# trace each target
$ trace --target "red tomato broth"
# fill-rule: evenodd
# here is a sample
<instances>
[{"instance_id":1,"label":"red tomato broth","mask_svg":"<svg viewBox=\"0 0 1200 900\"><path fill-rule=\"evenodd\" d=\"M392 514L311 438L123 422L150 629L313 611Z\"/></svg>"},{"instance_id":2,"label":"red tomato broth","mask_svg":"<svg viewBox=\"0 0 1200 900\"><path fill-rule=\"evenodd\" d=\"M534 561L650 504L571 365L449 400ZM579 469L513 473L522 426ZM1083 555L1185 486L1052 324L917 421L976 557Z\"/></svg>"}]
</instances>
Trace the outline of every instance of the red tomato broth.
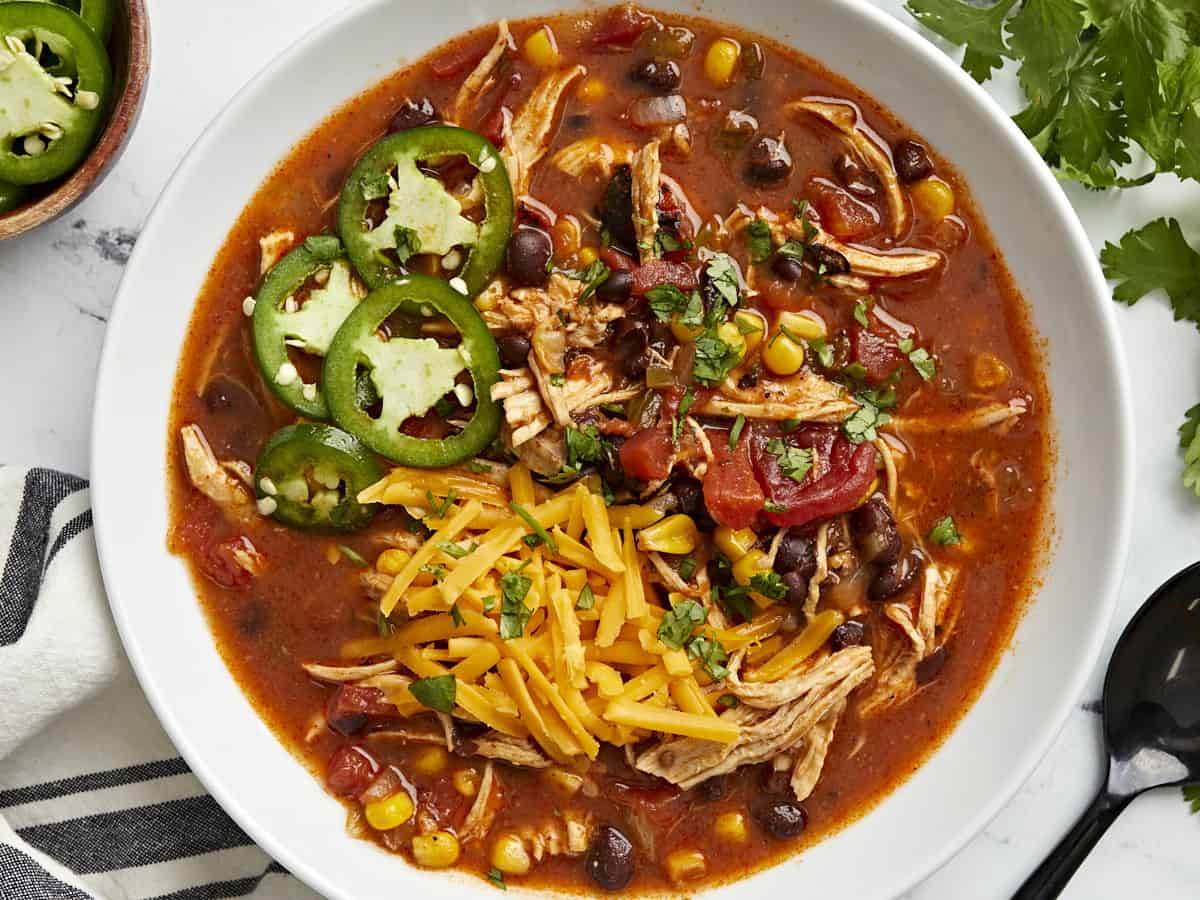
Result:
<instances>
[{"instance_id":1,"label":"red tomato broth","mask_svg":"<svg viewBox=\"0 0 1200 900\"><path fill-rule=\"evenodd\" d=\"M712 821L722 810L749 810L761 795L762 766L727 776L728 796L710 801L630 770L611 747L602 753L609 770L587 808L602 822L620 823L634 835L653 834L653 852L639 842L633 891L669 889L661 862L672 848L699 848L708 860L708 881L741 877L834 833L868 810L924 762L978 695L1014 628L1043 552L1052 455L1048 400L1036 338L1028 315L961 179L939 158L935 170L956 192L958 225L934 224L916 210L909 246L947 250L949 263L935 276L902 281L876 291L877 302L937 357L939 371L927 385L907 366L897 386L904 414L949 415L976 407L971 373L978 353L989 350L1010 369L1007 392L1031 398L1031 410L1006 433L924 434L907 438L915 452L904 482L921 491L919 532L926 533L936 517L951 511L973 550L954 589L964 605L941 672L907 702L866 721L844 716L815 793L805 803L810 825L799 840L774 841L750 820L747 844L730 846L712 834ZM276 734L323 782L329 757L353 740L312 724L331 692L306 677L301 662L335 659L343 642L375 633L376 623L365 615L358 568L336 548L341 543L371 561L383 547L378 535L405 527L402 514L384 511L364 533L321 538L290 532L263 519L250 529L236 527L191 487L175 450L171 450L172 526L168 545L192 564L197 592L226 665ZM439 110L449 109L461 77L430 73L428 60L476 60L494 39L491 25L468 34L375 86L331 115L270 174L231 230L200 295L178 371L170 446L183 423L200 423L219 458L253 459L269 434L292 419L263 386L250 347L241 303L258 281L259 236L282 227L302 236L333 228L336 198L354 161L381 135L404 97L428 96ZM692 128L694 148L690 159L666 158L663 169L684 188L702 224L740 204L783 210L816 179L831 179L832 133L784 114L785 101L808 94L849 98L888 145L912 133L880 106L819 65L772 41L700 19L660 17L696 32L695 50L681 64L689 111L719 98L724 108L752 108L763 134L785 133L795 168L783 182L766 187L744 181L738 160L713 132L717 114ZM640 145L646 135L620 118L631 99L644 93L627 77L632 55L592 50L588 34L597 13L512 23L517 45L543 22L550 22L566 59L583 61L610 89L606 98L586 104L572 96L547 157L592 129ZM717 91L703 77L704 49L712 38L730 35L765 48L768 77ZM492 833L554 815L560 800L537 771L501 767L505 801ZM605 186L600 178L573 179L545 161L535 168L531 194L561 213L590 211ZM393 743L373 756L404 771L418 793L452 821L464 815L470 800L447 790L445 779L411 774L416 749ZM213 548L247 533L270 565L249 587L222 587L224 567ZM548 857L520 882L562 891L593 890L578 858ZM791 308L813 309L835 330L855 328L851 302L818 292L801 295ZM507 65L523 78L507 88L507 103L518 106L537 82L537 71L516 53ZM405 854L416 820L383 834L362 830L385 848ZM484 874L490 869L487 841L466 844L460 865ZM998 487L990 493L969 462L980 449L993 457ZM489 96L467 127L482 127L495 111ZM249 391L228 393L211 388L217 373ZM480 760L451 757L448 769L483 769ZM882 231L862 239L873 246L890 246ZM936 549L946 560L965 559L955 547Z\"/></svg>"}]
</instances>

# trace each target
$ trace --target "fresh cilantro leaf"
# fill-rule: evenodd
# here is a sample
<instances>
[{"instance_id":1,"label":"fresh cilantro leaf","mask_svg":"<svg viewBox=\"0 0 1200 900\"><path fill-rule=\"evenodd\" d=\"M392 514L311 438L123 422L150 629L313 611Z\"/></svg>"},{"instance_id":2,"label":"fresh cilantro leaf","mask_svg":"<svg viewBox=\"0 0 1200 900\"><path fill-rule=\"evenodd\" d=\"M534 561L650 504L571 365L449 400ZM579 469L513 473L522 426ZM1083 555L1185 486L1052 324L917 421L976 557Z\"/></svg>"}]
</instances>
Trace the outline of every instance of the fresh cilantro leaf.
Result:
<instances>
[{"instance_id":1,"label":"fresh cilantro leaf","mask_svg":"<svg viewBox=\"0 0 1200 900\"><path fill-rule=\"evenodd\" d=\"M442 519L446 517L456 497L456 491L452 488L445 498L439 501L430 490L426 490L426 498L429 505L429 516L435 519Z\"/></svg>"},{"instance_id":2,"label":"fresh cilantro leaf","mask_svg":"<svg viewBox=\"0 0 1200 900\"><path fill-rule=\"evenodd\" d=\"M746 226L745 230L751 262L756 264L764 262L770 257L773 251L773 243L771 231L768 222L757 218Z\"/></svg>"},{"instance_id":3,"label":"fresh cilantro leaf","mask_svg":"<svg viewBox=\"0 0 1200 900\"><path fill-rule=\"evenodd\" d=\"M690 386L686 390L680 402L677 412L672 421L672 441L677 444L680 439L688 413L695 400L695 396Z\"/></svg>"},{"instance_id":4,"label":"fresh cilantro leaf","mask_svg":"<svg viewBox=\"0 0 1200 900\"><path fill-rule=\"evenodd\" d=\"M587 303L598 286L607 280L611 273L609 267L602 261L597 259L582 270L561 270L566 277L583 283L584 287L577 299L578 303Z\"/></svg>"},{"instance_id":5,"label":"fresh cilantro leaf","mask_svg":"<svg viewBox=\"0 0 1200 900\"><path fill-rule=\"evenodd\" d=\"M708 284L715 293L728 307L736 307L739 302L739 278L737 268L731 257L724 253L718 253L710 259L705 269Z\"/></svg>"},{"instance_id":6,"label":"fresh cilantro leaf","mask_svg":"<svg viewBox=\"0 0 1200 900\"><path fill-rule=\"evenodd\" d=\"M853 312L853 316L856 322L864 328L869 328L870 325L868 316L871 304L869 300L864 298L856 301Z\"/></svg>"},{"instance_id":7,"label":"fresh cilantro leaf","mask_svg":"<svg viewBox=\"0 0 1200 900\"><path fill-rule=\"evenodd\" d=\"M750 581L750 589L772 600L782 600L787 594L788 588L779 574L773 571L768 571L753 575Z\"/></svg>"},{"instance_id":8,"label":"fresh cilantro leaf","mask_svg":"<svg viewBox=\"0 0 1200 900\"><path fill-rule=\"evenodd\" d=\"M550 384L557 387L561 387L565 385L565 376L561 373L552 373L549 377Z\"/></svg>"},{"instance_id":9,"label":"fresh cilantro leaf","mask_svg":"<svg viewBox=\"0 0 1200 900\"><path fill-rule=\"evenodd\" d=\"M714 586L712 592L714 599L718 600L720 606L730 618L748 622L752 620L755 607L749 597L749 588L741 585L731 585L721 590Z\"/></svg>"},{"instance_id":10,"label":"fresh cilantro leaf","mask_svg":"<svg viewBox=\"0 0 1200 900\"><path fill-rule=\"evenodd\" d=\"M872 398L864 393L860 393L855 397L862 405L842 423L843 432L851 442L857 444L866 441L874 441L877 437L877 428L886 424L891 420L891 416L882 410ZM894 391L892 400L894 404Z\"/></svg>"},{"instance_id":11,"label":"fresh cilantro leaf","mask_svg":"<svg viewBox=\"0 0 1200 900\"><path fill-rule=\"evenodd\" d=\"M765 512L778 514L787 512L788 507L768 497L764 499L763 508Z\"/></svg>"},{"instance_id":12,"label":"fresh cilantro leaf","mask_svg":"<svg viewBox=\"0 0 1200 900\"><path fill-rule=\"evenodd\" d=\"M447 541L441 541L436 544L437 549L458 560L470 554L471 550L463 547L459 544Z\"/></svg>"},{"instance_id":13,"label":"fresh cilantro leaf","mask_svg":"<svg viewBox=\"0 0 1200 900\"><path fill-rule=\"evenodd\" d=\"M691 243L680 239L677 235L665 228L659 228L655 235L653 248L655 257L661 257L668 253L691 248Z\"/></svg>"},{"instance_id":14,"label":"fresh cilantro leaf","mask_svg":"<svg viewBox=\"0 0 1200 900\"><path fill-rule=\"evenodd\" d=\"M935 522L929 533L928 538L931 542L941 546L961 544L962 538L952 517L946 516Z\"/></svg>"},{"instance_id":15,"label":"fresh cilantro leaf","mask_svg":"<svg viewBox=\"0 0 1200 900\"><path fill-rule=\"evenodd\" d=\"M395 252L398 262L403 265L414 255L421 252L421 241L416 231L402 225L397 225L395 229Z\"/></svg>"},{"instance_id":16,"label":"fresh cilantro leaf","mask_svg":"<svg viewBox=\"0 0 1200 900\"><path fill-rule=\"evenodd\" d=\"M865 381L867 374L866 368L861 363L853 362L844 366L841 371L845 377L854 381Z\"/></svg>"},{"instance_id":17,"label":"fresh cilantro leaf","mask_svg":"<svg viewBox=\"0 0 1200 900\"><path fill-rule=\"evenodd\" d=\"M501 890L507 890L504 874L497 867L493 867L488 870L487 876L488 880L495 886Z\"/></svg>"},{"instance_id":18,"label":"fresh cilantro leaf","mask_svg":"<svg viewBox=\"0 0 1200 900\"><path fill-rule=\"evenodd\" d=\"M450 615L456 627L461 627L466 624L466 621L458 607L457 602L450 608Z\"/></svg>"},{"instance_id":19,"label":"fresh cilantro leaf","mask_svg":"<svg viewBox=\"0 0 1200 900\"><path fill-rule=\"evenodd\" d=\"M706 386L710 387L722 381L741 360L741 355L736 348L731 346L711 332L706 332L698 337L695 342L695 354L693 362L693 374L696 379Z\"/></svg>"},{"instance_id":20,"label":"fresh cilantro leaf","mask_svg":"<svg viewBox=\"0 0 1200 900\"><path fill-rule=\"evenodd\" d=\"M780 256L791 258L799 262L803 260L806 250L806 245L796 240L788 240L777 249L776 253Z\"/></svg>"},{"instance_id":21,"label":"fresh cilantro leaf","mask_svg":"<svg viewBox=\"0 0 1200 900\"><path fill-rule=\"evenodd\" d=\"M471 460L466 463L466 465L469 471L478 474L485 474L492 471L489 466L476 460Z\"/></svg>"},{"instance_id":22,"label":"fresh cilantro leaf","mask_svg":"<svg viewBox=\"0 0 1200 900\"><path fill-rule=\"evenodd\" d=\"M1049 104L1065 83L1069 64L1078 47L1078 38L1084 27L1084 6L1077 0L1026 0L1019 12L1008 23L1011 50L1021 61L1018 78L1030 103L1043 106Z\"/></svg>"},{"instance_id":23,"label":"fresh cilantro leaf","mask_svg":"<svg viewBox=\"0 0 1200 900\"><path fill-rule=\"evenodd\" d=\"M955 0L909 0L906 9L924 25L952 43L968 47L961 66L978 81L982 82L990 78L992 71L1002 64L1002 57L1011 56L1002 33L1004 22L1016 0L1003 0L986 7L971 5Z\"/></svg>"},{"instance_id":24,"label":"fresh cilantro leaf","mask_svg":"<svg viewBox=\"0 0 1200 900\"><path fill-rule=\"evenodd\" d=\"M532 585L532 580L514 571L506 573L501 579L501 609L499 631L501 639L506 640L521 637L532 612L525 604L524 600Z\"/></svg>"},{"instance_id":25,"label":"fresh cilantro leaf","mask_svg":"<svg viewBox=\"0 0 1200 900\"><path fill-rule=\"evenodd\" d=\"M332 261L342 256L342 245L340 239L332 235L316 235L308 237L303 243L303 248L319 261Z\"/></svg>"},{"instance_id":26,"label":"fresh cilantro leaf","mask_svg":"<svg viewBox=\"0 0 1200 900\"><path fill-rule=\"evenodd\" d=\"M803 422L803 420L799 418L791 418L780 421L780 429L785 433L789 433L797 429Z\"/></svg>"},{"instance_id":27,"label":"fresh cilantro leaf","mask_svg":"<svg viewBox=\"0 0 1200 900\"><path fill-rule=\"evenodd\" d=\"M518 515L534 533L528 537L537 537L540 544L544 544L553 554L559 554L559 549L557 543L553 537L530 512L521 505L515 502L509 502L510 509Z\"/></svg>"},{"instance_id":28,"label":"fresh cilantro leaf","mask_svg":"<svg viewBox=\"0 0 1200 900\"><path fill-rule=\"evenodd\" d=\"M670 321L675 314L680 312L687 306L688 296L676 286L669 284L660 284L646 292L645 297L652 312L662 321Z\"/></svg>"},{"instance_id":29,"label":"fresh cilantro leaf","mask_svg":"<svg viewBox=\"0 0 1200 900\"><path fill-rule=\"evenodd\" d=\"M736 448L739 439L744 428L746 420L744 414L739 414L736 418L730 430L728 442L728 447L731 452Z\"/></svg>"},{"instance_id":30,"label":"fresh cilantro leaf","mask_svg":"<svg viewBox=\"0 0 1200 900\"><path fill-rule=\"evenodd\" d=\"M802 482L812 468L813 462L813 454L811 449L801 449L787 444L779 438L772 438L767 444L766 449L777 457L781 469L788 477L797 482Z\"/></svg>"},{"instance_id":31,"label":"fresh cilantro leaf","mask_svg":"<svg viewBox=\"0 0 1200 900\"><path fill-rule=\"evenodd\" d=\"M385 638L391 637L395 631L395 627L390 618L380 610L377 614L377 630L380 637Z\"/></svg>"},{"instance_id":32,"label":"fresh cilantro leaf","mask_svg":"<svg viewBox=\"0 0 1200 900\"><path fill-rule=\"evenodd\" d=\"M658 628L657 636L664 644L672 649L681 649L691 636L696 626L702 624L706 617L704 607L696 600L685 600L673 606L664 616Z\"/></svg>"},{"instance_id":33,"label":"fresh cilantro leaf","mask_svg":"<svg viewBox=\"0 0 1200 900\"><path fill-rule=\"evenodd\" d=\"M1185 466L1183 476L1184 485L1200 497L1200 427L1200 403L1187 411L1184 423L1179 428L1180 447L1185 451L1184 460Z\"/></svg>"},{"instance_id":34,"label":"fresh cilantro leaf","mask_svg":"<svg viewBox=\"0 0 1200 900\"><path fill-rule=\"evenodd\" d=\"M495 609L498 598L494 595L488 595L483 597L481 601L483 610L485 613L489 613Z\"/></svg>"},{"instance_id":35,"label":"fresh cilantro leaf","mask_svg":"<svg viewBox=\"0 0 1200 900\"><path fill-rule=\"evenodd\" d=\"M415 699L425 707L446 714L452 714L456 701L456 679L454 675L448 674L440 676L425 678L414 681L409 687L409 691Z\"/></svg>"},{"instance_id":36,"label":"fresh cilantro leaf","mask_svg":"<svg viewBox=\"0 0 1200 900\"><path fill-rule=\"evenodd\" d=\"M1163 289L1170 299L1176 320L1185 319L1200 326L1200 254L1187 243L1176 219L1159 218L1140 229L1128 232L1117 245L1107 242L1100 255L1105 276L1118 282L1113 293L1114 299L1132 305L1144 295L1157 289Z\"/></svg>"},{"instance_id":37,"label":"fresh cilantro leaf","mask_svg":"<svg viewBox=\"0 0 1200 900\"><path fill-rule=\"evenodd\" d=\"M419 569L420 572L432 575L435 581L439 582L443 580L446 574L446 569L442 566L434 564L424 564Z\"/></svg>"},{"instance_id":38,"label":"fresh cilantro leaf","mask_svg":"<svg viewBox=\"0 0 1200 900\"><path fill-rule=\"evenodd\" d=\"M808 346L816 356L819 363L824 369L829 369L833 367L834 361L834 352L832 347L825 339L814 339L806 342Z\"/></svg>"},{"instance_id":39,"label":"fresh cilantro leaf","mask_svg":"<svg viewBox=\"0 0 1200 900\"><path fill-rule=\"evenodd\" d=\"M576 466L585 462L598 462L604 458L604 443L595 425L587 425L581 429L568 426L565 430L565 443L569 465Z\"/></svg>"},{"instance_id":40,"label":"fresh cilantro leaf","mask_svg":"<svg viewBox=\"0 0 1200 900\"><path fill-rule=\"evenodd\" d=\"M593 590L590 584L585 584L578 597L575 606L576 610L589 610L595 607L595 598Z\"/></svg>"},{"instance_id":41,"label":"fresh cilantro leaf","mask_svg":"<svg viewBox=\"0 0 1200 900\"><path fill-rule=\"evenodd\" d=\"M692 557L688 556L681 560L678 567L678 574L685 580L690 579L695 572L698 566L697 561Z\"/></svg>"},{"instance_id":42,"label":"fresh cilantro leaf","mask_svg":"<svg viewBox=\"0 0 1200 900\"><path fill-rule=\"evenodd\" d=\"M698 636L691 640L687 647L688 656L699 661L707 675L715 682L723 681L728 676L728 670L725 665L728 660L728 655L725 649L719 642L712 638L704 636Z\"/></svg>"},{"instance_id":43,"label":"fresh cilantro leaf","mask_svg":"<svg viewBox=\"0 0 1200 900\"><path fill-rule=\"evenodd\" d=\"M919 347L907 352L908 359L923 381L928 381L933 378L936 373L936 364L933 358L925 348Z\"/></svg>"}]
</instances>

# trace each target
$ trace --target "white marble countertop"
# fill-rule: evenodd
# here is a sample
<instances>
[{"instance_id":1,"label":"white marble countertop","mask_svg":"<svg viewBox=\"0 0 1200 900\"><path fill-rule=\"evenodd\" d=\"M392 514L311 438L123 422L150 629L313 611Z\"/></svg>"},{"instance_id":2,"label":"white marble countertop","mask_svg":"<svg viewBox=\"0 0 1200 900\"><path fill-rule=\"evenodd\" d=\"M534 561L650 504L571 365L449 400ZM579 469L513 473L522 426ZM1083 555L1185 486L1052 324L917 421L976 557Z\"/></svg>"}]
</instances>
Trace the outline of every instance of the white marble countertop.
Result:
<instances>
[{"instance_id":1,"label":"white marble countertop","mask_svg":"<svg viewBox=\"0 0 1200 900\"><path fill-rule=\"evenodd\" d=\"M6 427L0 431L0 462L45 465L87 474L94 374L114 292L138 230L172 171L209 120L269 58L346 2L342 0L210 0L204 4L162 0L152 5L153 63L148 98L140 124L119 166L89 199L60 222L0 246L0 367ZM1186 410L1200 399L1200 334L1188 325L1173 323L1167 303L1151 298L1118 316L1134 387L1139 464L1133 543L1108 647L1147 595L1172 573L1197 559L1196 529L1200 529L1200 503L1182 488L1175 431ZM913 900L1007 897L1087 804L1101 777L1099 719L1089 702L1098 698L1103 670L1098 669L1056 744L1028 782L989 827L947 865L909 895ZM1068 888L1067 898L1195 897L1200 891L1200 817L1190 817L1177 791L1166 790L1140 798L1114 826ZM1096 248L1160 214L1177 216L1194 240L1200 238L1200 188L1161 178L1155 185L1115 195L1070 190L1071 198ZM911 26L898 0L876 1ZM991 89L1003 102L1016 103L1002 85ZM1097 396L1094 415L1106 415L1105 399Z\"/></svg>"}]
</instances>

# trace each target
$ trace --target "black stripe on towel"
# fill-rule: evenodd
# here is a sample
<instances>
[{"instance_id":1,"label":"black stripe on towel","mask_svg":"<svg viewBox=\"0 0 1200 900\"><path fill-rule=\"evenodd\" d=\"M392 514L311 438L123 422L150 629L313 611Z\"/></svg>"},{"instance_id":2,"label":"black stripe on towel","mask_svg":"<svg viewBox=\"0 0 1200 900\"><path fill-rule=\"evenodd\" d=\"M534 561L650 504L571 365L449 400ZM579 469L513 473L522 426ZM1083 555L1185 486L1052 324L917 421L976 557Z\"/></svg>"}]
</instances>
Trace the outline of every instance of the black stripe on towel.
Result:
<instances>
[{"instance_id":1,"label":"black stripe on towel","mask_svg":"<svg viewBox=\"0 0 1200 900\"><path fill-rule=\"evenodd\" d=\"M210 796L204 795L19 829L17 833L31 845L77 873L87 874L163 862L251 844L251 840L228 816Z\"/></svg>"},{"instance_id":2,"label":"black stripe on towel","mask_svg":"<svg viewBox=\"0 0 1200 900\"><path fill-rule=\"evenodd\" d=\"M60 551L73 539L93 527L92 510L88 509L71 519L60 531L46 555L44 570L48 570L51 564Z\"/></svg>"},{"instance_id":3,"label":"black stripe on towel","mask_svg":"<svg viewBox=\"0 0 1200 900\"><path fill-rule=\"evenodd\" d=\"M195 886L155 897L149 900L220 900L245 896L253 892L268 874L288 874L287 870L273 861L260 875L251 877L209 883Z\"/></svg>"},{"instance_id":4,"label":"black stripe on towel","mask_svg":"<svg viewBox=\"0 0 1200 900\"><path fill-rule=\"evenodd\" d=\"M33 468L26 475L22 500L3 572L0 576L0 646L8 646L20 639L24 632L35 603L40 585L51 517L54 510L65 497L87 486L87 482L78 477L43 468Z\"/></svg>"},{"instance_id":5,"label":"black stripe on towel","mask_svg":"<svg viewBox=\"0 0 1200 900\"><path fill-rule=\"evenodd\" d=\"M39 863L28 855L9 845L0 844L0 900L90 900L86 894L53 876Z\"/></svg>"},{"instance_id":6,"label":"black stripe on towel","mask_svg":"<svg viewBox=\"0 0 1200 900\"><path fill-rule=\"evenodd\" d=\"M0 809L75 794L188 773L190 769L181 757L177 757L116 769L88 773L60 780L9 789L0 791Z\"/></svg>"}]
</instances>

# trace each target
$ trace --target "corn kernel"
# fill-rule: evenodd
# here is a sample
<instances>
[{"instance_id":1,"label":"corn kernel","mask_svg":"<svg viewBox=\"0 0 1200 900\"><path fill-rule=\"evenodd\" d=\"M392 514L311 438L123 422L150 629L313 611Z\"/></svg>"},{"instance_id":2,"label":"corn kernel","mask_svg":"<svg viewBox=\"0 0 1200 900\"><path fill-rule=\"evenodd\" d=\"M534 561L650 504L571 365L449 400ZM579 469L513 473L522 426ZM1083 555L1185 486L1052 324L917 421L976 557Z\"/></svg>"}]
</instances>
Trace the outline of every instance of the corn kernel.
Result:
<instances>
[{"instance_id":1,"label":"corn kernel","mask_svg":"<svg viewBox=\"0 0 1200 900\"><path fill-rule=\"evenodd\" d=\"M603 99L607 93L607 87L603 81L596 77L588 77L582 83L577 92L578 97L586 102L595 102Z\"/></svg>"},{"instance_id":2,"label":"corn kernel","mask_svg":"<svg viewBox=\"0 0 1200 900\"><path fill-rule=\"evenodd\" d=\"M725 321L716 330L716 336L737 353L740 359L745 356L747 346L746 341L737 325L731 321Z\"/></svg>"},{"instance_id":3,"label":"corn kernel","mask_svg":"<svg viewBox=\"0 0 1200 900\"><path fill-rule=\"evenodd\" d=\"M411 558L408 552L394 548L383 551L377 558L375 568L382 574L395 576L400 573Z\"/></svg>"},{"instance_id":4,"label":"corn kernel","mask_svg":"<svg viewBox=\"0 0 1200 900\"><path fill-rule=\"evenodd\" d=\"M506 875L525 875L531 870L532 862L527 848L517 835L510 833L505 833L500 836L493 845L491 853L491 861L492 865Z\"/></svg>"},{"instance_id":5,"label":"corn kernel","mask_svg":"<svg viewBox=\"0 0 1200 900\"><path fill-rule=\"evenodd\" d=\"M1007 365L994 354L989 351L984 351L974 358L972 370L973 380L976 387L985 390L997 387L1007 382L1011 374Z\"/></svg>"},{"instance_id":6,"label":"corn kernel","mask_svg":"<svg viewBox=\"0 0 1200 900\"><path fill-rule=\"evenodd\" d=\"M524 44L524 55L529 62L539 68L546 69L557 67L563 61L553 33L549 26L543 25L527 38Z\"/></svg>"},{"instance_id":7,"label":"corn kernel","mask_svg":"<svg viewBox=\"0 0 1200 900\"><path fill-rule=\"evenodd\" d=\"M749 528L735 529L720 525L714 532L714 539L718 547L730 561L735 563L746 555L757 544L757 535Z\"/></svg>"},{"instance_id":8,"label":"corn kernel","mask_svg":"<svg viewBox=\"0 0 1200 900\"><path fill-rule=\"evenodd\" d=\"M432 832L434 833L413 836L411 848L416 864L429 868L445 868L455 865L461 854L461 848L455 835L445 831Z\"/></svg>"},{"instance_id":9,"label":"corn kernel","mask_svg":"<svg viewBox=\"0 0 1200 900\"><path fill-rule=\"evenodd\" d=\"M680 883L701 878L706 874L707 869L705 857L699 850L676 850L669 854L666 861L667 872L673 882Z\"/></svg>"},{"instance_id":10,"label":"corn kernel","mask_svg":"<svg viewBox=\"0 0 1200 900\"><path fill-rule=\"evenodd\" d=\"M734 315L734 322L742 339L746 353L753 351L761 342L766 331L766 324L761 315L750 309L740 309Z\"/></svg>"},{"instance_id":11,"label":"corn kernel","mask_svg":"<svg viewBox=\"0 0 1200 900\"><path fill-rule=\"evenodd\" d=\"M487 291L482 291L475 299L475 305L478 310L482 312L492 310L498 305L499 299L495 292Z\"/></svg>"},{"instance_id":12,"label":"corn kernel","mask_svg":"<svg viewBox=\"0 0 1200 900\"><path fill-rule=\"evenodd\" d=\"M417 772L429 776L437 775L445 769L450 759L445 748L440 746L427 746L419 751L413 758L413 766Z\"/></svg>"},{"instance_id":13,"label":"corn kernel","mask_svg":"<svg viewBox=\"0 0 1200 900\"><path fill-rule=\"evenodd\" d=\"M473 797L477 795L479 787L479 779L478 772L473 768L457 769L451 777L452 783L457 792L466 797Z\"/></svg>"},{"instance_id":14,"label":"corn kernel","mask_svg":"<svg viewBox=\"0 0 1200 900\"><path fill-rule=\"evenodd\" d=\"M724 841L736 843L744 843L747 839L748 834L746 817L741 811L731 811L719 815L714 822L714 830L718 838Z\"/></svg>"},{"instance_id":15,"label":"corn kernel","mask_svg":"<svg viewBox=\"0 0 1200 900\"><path fill-rule=\"evenodd\" d=\"M414 804L411 797L402 790L386 798L369 802L364 807L365 816L369 825L377 831L387 831L402 825L410 819L414 812Z\"/></svg>"},{"instance_id":16,"label":"corn kernel","mask_svg":"<svg viewBox=\"0 0 1200 900\"><path fill-rule=\"evenodd\" d=\"M768 571L762 564L767 555L761 550L757 549L752 549L733 564L732 574L739 585L748 585L754 576Z\"/></svg>"},{"instance_id":17,"label":"corn kernel","mask_svg":"<svg viewBox=\"0 0 1200 900\"><path fill-rule=\"evenodd\" d=\"M699 534L696 524L688 515L676 514L663 519L657 523L641 530L637 536L637 547L644 552L658 552L679 555L691 553L697 545Z\"/></svg>"},{"instance_id":18,"label":"corn kernel","mask_svg":"<svg viewBox=\"0 0 1200 900\"><path fill-rule=\"evenodd\" d=\"M931 176L917 182L910 188L913 201L921 213L932 220L940 221L955 212L955 194L950 185L935 176Z\"/></svg>"},{"instance_id":19,"label":"corn kernel","mask_svg":"<svg viewBox=\"0 0 1200 900\"><path fill-rule=\"evenodd\" d=\"M608 512L609 520L613 527L641 529L648 527L663 518L663 512L653 507L644 505L622 505L609 507Z\"/></svg>"},{"instance_id":20,"label":"corn kernel","mask_svg":"<svg viewBox=\"0 0 1200 900\"><path fill-rule=\"evenodd\" d=\"M785 329L796 337L806 340L814 340L823 339L828 335L825 323L814 316L798 312L785 311L779 314L778 323L780 330Z\"/></svg>"},{"instance_id":21,"label":"corn kernel","mask_svg":"<svg viewBox=\"0 0 1200 900\"><path fill-rule=\"evenodd\" d=\"M566 797L574 796L583 785L583 777L567 770L556 768L552 768L545 771L544 776L554 789Z\"/></svg>"},{"instance_id":22,"label":"corn kernel","mask_svg":"<svg viewBox=\"0 0 1200 900\"><path fill-rule=\"evenodd\" d=\"M778 331L767 341L761 353L763 362L767 369L777 375L792 375L799 371L804 362L805 354L803 346L795 342L782 331Z\"/></svg>"},{"instance_id":23,"label":"corn kernel","mask_svg":"<svg viewBox=\"0 0 1200 900\"><path fill-rule=\"evenodd\" d=\"M586 266L590 265L596 261L598 257L597 251L591 247L584 247L577 252L577 259L582 266Z\"/></svg>"},{"instance_id":24,"label":"corn kernel","mask_svg":"<svg viewBox=\"0 0 1200 900\"><path fill-rule=\"evenodd\" d=\"M715 85L719 87L726 87L732 83L737 67L741 52L740 45L734 40L727 38L720 38L710 45L705 56L704 69L706 77Z\"/></svg>"},{"instance_id":25,"label":"corn kernel","mask_svg":"<svg viewBox=\"0 0 1200 900\"><path fill-rule=\"evenodd\" d=\"M678 313L672 317L670 324L670 329L674 337L681 343L689 343L695 340L704 330L702 326L691 326L683 324L680 320Z\"/></svg>"}]
</instances>

